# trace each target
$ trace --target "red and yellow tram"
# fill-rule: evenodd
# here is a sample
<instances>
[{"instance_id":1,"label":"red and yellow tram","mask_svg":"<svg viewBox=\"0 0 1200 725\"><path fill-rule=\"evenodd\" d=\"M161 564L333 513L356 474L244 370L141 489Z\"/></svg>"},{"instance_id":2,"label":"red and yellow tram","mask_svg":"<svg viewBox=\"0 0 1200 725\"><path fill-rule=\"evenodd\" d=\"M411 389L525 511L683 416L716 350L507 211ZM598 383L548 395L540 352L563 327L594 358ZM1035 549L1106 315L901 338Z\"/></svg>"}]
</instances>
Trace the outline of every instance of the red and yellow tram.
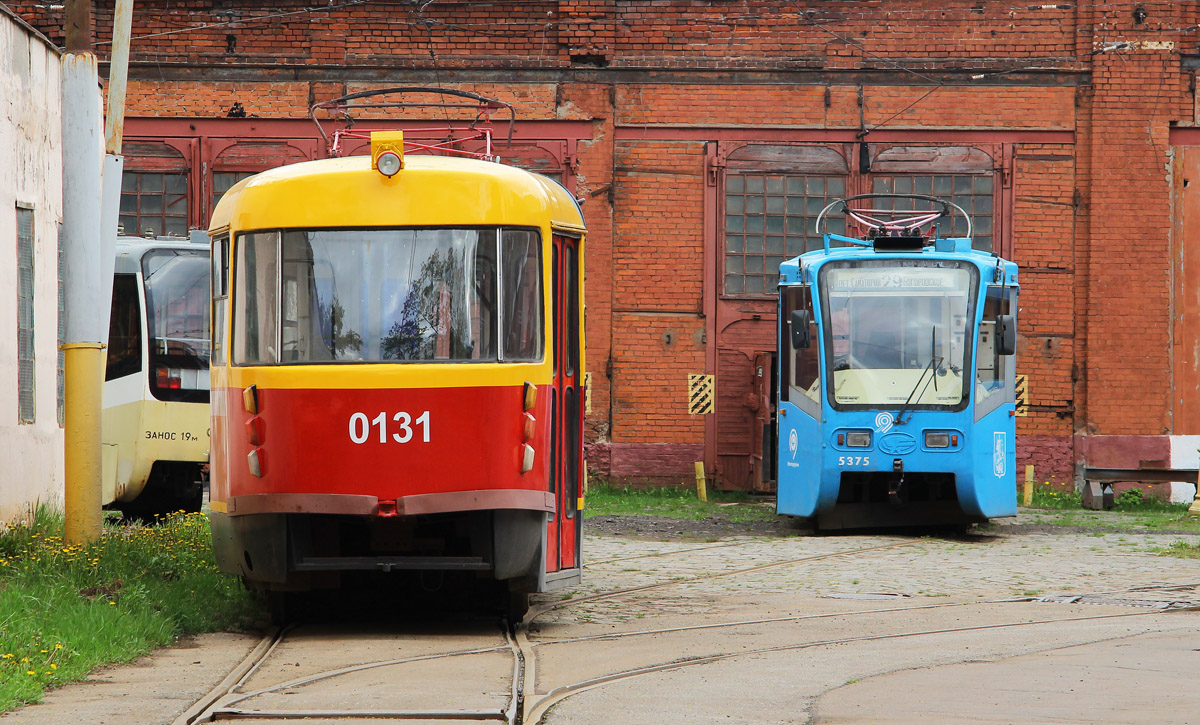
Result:
<instances>
[{"instance_id":1,"label":"red and yellow tram","mask_svg":"<svg viewBox=\"0 0 1200 725\"><path fill-rule=\"evenodd\" d=\"M579 205L563 187L547 178L491 161L405 154L399 133L375 133L370 155L313 161L271 170L241 182L222 197L211 222L213 274L211 522L219 567L268 592L335 587L346 572L458 572L508 582L511 592L547 591L579 581L582 507L583 322L582 255L585 229Z\"/></svg>"}]
</instances>

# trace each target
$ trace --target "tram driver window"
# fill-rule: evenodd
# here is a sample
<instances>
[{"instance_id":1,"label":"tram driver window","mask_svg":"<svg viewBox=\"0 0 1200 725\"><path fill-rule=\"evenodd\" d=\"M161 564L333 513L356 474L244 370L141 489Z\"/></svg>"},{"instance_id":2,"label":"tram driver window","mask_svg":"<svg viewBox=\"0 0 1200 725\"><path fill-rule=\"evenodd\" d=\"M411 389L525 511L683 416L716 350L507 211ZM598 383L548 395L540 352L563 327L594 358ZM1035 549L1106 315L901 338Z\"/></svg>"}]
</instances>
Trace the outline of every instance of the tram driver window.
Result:
<instances>
[{"instance_id":1,"label":"tram driver window","mask_svg":"<svg viewBox=\"0 0 1200 725\"><path fill-rule=\"evenodd\" d=\"M494 361L498 358L497 253L496 229L394 229L390 230L322 230L285 232L283 241L281 299L281 362Z\"/></svg>"},{"instance_id":2,"label":"tram driver window","mask_svg":"<svg viewBox=\"0 0 1200 725\"><path fill-rule=\"evenodd\" d=\"M235 279L236 314L234 322L235 332L235 361L244 364L272 364L278 361L277 306L277 256L279 235L276 231L241 235L236 246L237 264Z\"/></svg>"}]
</instances>

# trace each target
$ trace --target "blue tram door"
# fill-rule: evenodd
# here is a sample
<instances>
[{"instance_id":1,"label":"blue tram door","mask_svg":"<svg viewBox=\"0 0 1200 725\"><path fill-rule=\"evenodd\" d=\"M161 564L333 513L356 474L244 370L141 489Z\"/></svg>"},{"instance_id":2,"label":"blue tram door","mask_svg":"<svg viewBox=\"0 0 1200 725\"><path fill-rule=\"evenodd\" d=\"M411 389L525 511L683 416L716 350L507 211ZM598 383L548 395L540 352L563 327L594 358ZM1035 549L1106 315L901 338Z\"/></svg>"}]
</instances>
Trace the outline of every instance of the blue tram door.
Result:
<instances>
[{"instance_id":1,"label":"blue tram door","mask_svg":"<svg viewBox=\"0 0 1200 725\"><path fill-rule=\"evenodd\" d=\"M806 284L782 288L779 324L779 357L777 363L779 399L776 419L777 503L778 513L802 517L812 517L817 507L820 476L822 397L819 332L811 290Z\"/></svg>"},{"instance_id":2,"label":"blue tram door","mask_svg":"<svg viewBox=\"0 0 1200 725\"><path fill-rule=\"evenodd\" d=\"M556 511L548 530L547 567L552 571L579 567L580 514L578 502L582 489L582 455L583 411L580 279L579 239L554 235L551 256L553 335L552 353L554 364L551 406L552 429L550 486L556 497Z\"/></svg>"}]
</instances>

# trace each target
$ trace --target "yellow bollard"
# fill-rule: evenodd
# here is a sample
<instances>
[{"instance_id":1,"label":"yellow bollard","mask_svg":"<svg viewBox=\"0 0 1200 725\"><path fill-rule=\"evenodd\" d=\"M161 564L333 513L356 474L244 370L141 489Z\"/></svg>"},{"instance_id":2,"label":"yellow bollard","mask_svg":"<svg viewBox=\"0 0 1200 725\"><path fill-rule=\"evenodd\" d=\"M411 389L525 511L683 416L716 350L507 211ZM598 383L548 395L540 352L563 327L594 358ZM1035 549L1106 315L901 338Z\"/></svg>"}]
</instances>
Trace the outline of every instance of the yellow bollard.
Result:
<instances>
[{"instance_id":1,"label":"yellow bollard","mask_svg":"<svg viewBox=\"0 0 1200 725\"><path fill-rule=\"evenodd\" d=\"M1026 507L1032 506L1034 473L1034 466L1030 464L1025 467L1025 478L1023 494L1023 505Z\"/></svg>"},{"instance_id":2,"label":"yellow bollard","mask_svg":"<svg viewBox=\"0 0 1200 725\"><path fill-rule=\"evenodd\" d=\"M694 463L695 468L696 486L698 499L703 502L707 502L706 484L704 464L701 460Z\"/></svg>"},{"instance_id":3,"label":"yellow bollard","mask_svg":"<svg viewBox=\"0 0 1200 725\"><path fill-rule=\"evenodd\" d=\"M62 346L65 352L65 502L65 540L71 544L87 544L99 538L102 531L102 488L101 407L105 356L104 345L99 343L71 343Z\"/></svg>"}]
</instances>

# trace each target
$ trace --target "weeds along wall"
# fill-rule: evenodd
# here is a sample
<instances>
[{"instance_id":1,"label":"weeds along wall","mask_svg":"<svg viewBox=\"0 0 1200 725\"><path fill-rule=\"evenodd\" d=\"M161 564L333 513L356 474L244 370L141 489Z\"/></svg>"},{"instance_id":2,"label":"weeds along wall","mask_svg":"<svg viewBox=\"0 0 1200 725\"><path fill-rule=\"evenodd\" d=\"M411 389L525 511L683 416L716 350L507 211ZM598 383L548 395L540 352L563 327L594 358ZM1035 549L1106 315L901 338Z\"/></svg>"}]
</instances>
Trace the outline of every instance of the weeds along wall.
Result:
<instances>
[{"instance_id":1,"label":"weeds along wall","mask_svg":"<svg viewBox=\"0 0 1200 725\"><path fill-rule=\"evenodd\" d=\"M627 480L680 481L699 459L725 488L770 489L770 353L775 346L774 266L812 244L811 209L839 194L926 188L968 201L982 241L1020 264L1022 285L1019 374L1028 376L1028 407L1018 426L1018 463L1033 463L1039 480L1072 483L1089 464L1086 439L1159 440L1200 433L1199 364L1200 310L1191 313L1192 261L1182 235L1195 201L1179 159L1195 144L1198 3L1161 0L1049 5L987 0L923 2L591 1L333 3L147 0L136 5L127 131L132 172L186 176L186 209L167 199L189 226L204 226L215 198L238 175L326 153L307 119L309 104L371 87L442 85L496 97L514 105L520 120L511 161L557 175L583 202L590 233L586 258L590 457L592 472ZM13 9L58 42L63 10L44 3L12 2ZM696 376L713 375L712 407L690 405ZM1164 462L1140 457L1144 440L1114 460L1133 470ZM97 3L97 41L110 39L111 4Z\"/></svg>"}]
</instances>

